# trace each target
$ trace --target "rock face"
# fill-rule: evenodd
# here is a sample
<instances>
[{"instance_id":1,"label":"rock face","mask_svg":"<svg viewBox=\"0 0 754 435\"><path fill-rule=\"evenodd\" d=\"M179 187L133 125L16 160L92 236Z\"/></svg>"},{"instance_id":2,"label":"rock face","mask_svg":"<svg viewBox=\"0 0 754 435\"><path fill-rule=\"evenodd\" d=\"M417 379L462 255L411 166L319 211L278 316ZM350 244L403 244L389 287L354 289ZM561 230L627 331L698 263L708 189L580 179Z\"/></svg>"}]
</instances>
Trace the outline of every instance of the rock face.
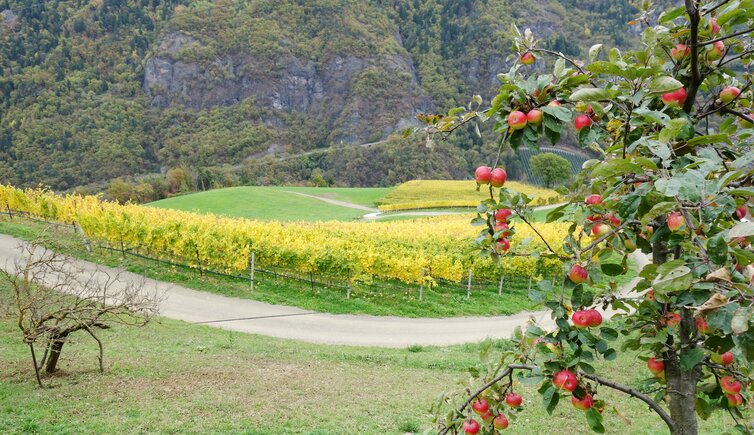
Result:
<instances>
[{"instance_id":1,"label":"rock face","mask_svg":"<svg viewBox=\"0 0 754 435\"><path fill-rule=\"evenodd\" d=\"M186 53L199 52L203 49L202 42L182 33L172 32L164 35L154 56L147 60L144 71L143 87L152 107L163 108L177 104L196 110L217 106L229 106L251 97L259 107L271 113L271 117L285 119L285 114L303 114L325 124L329 133L324 141L367 142L381 139L414 117L416 113L433 109L431 103L419 86L413 64L407 56L388 55L365 58L347 54L333 54L329 59L317 63L288 54L272 59L255 57L248 53L222 53L211 60L193 60ZM362 88L357 92L354 88L359 77L371 71L377 71L385 76L400 78L402 92L399 98L387 99L391 104L373 105Z\"/></svg>"}]
</instances>

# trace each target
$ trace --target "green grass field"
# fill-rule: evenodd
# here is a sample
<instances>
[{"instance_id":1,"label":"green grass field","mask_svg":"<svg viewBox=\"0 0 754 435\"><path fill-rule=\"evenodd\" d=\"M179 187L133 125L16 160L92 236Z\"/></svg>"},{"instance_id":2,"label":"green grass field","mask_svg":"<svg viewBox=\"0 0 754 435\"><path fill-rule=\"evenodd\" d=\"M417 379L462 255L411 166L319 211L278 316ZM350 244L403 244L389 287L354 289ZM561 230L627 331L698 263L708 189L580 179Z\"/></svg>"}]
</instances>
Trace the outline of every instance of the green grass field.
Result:
<instances>
[{"instance_id":1,"label":"green grass field","mask_svg":"<svg viewBox=\"0 0 754 435\"><path fill-rule=\"evenodd\" d=\"M369 207L376 207L376 201L389 192L391 188L325 188L303 187L252 187L246 186L221 189L173 197L147 204L156 207L204 213L213 213L227 216L253 219L291 221L310 220L351 220L361 218L367 211L332 204L313 198L291 193L295 192L358 204Z\"/></svg>"},{"instance_id":2,"label":"green grass field","mask_svg":"<svg viewBox=\"0 0 754 435\"><path fill-rule=\"evenodd\" d=\"M444 347L412 347L405 349L387 349L316 345L233 332L161 318L143 328L116 326L99 334L105 345L105 374L97 372L96 344L85 334L72 336L62 354L58 374L43 377L46 389L37 388L27 348L8 310L0 313L0 433L82 434L99 433L210 433L285 434L399 434L432 429L428 410L440 392L458 388L455 383L467 377L468 367L478 367L479 344ZM545 413L535 385L516 385L517 391L525 397L525 410L506 432L514 434L553 434L562 428L585 433L589 431L582 413L563 400L551 417ZM631 423L627 425L610 407L605 413L607 433L642 434L667 434L660 420L639 402L602 388L598 397L607 400ZM634 386L649 374L633 353L626 353L613 362L598 362L594 365L612 378ZM700 433L720 433L724 427L732 427L731 419L720 412L703 424ZM8 303L10 295L6 282L0 283L0 302ZM510 342L494 342L494 353L511 347Z\"/></svg>"}]
</instances>

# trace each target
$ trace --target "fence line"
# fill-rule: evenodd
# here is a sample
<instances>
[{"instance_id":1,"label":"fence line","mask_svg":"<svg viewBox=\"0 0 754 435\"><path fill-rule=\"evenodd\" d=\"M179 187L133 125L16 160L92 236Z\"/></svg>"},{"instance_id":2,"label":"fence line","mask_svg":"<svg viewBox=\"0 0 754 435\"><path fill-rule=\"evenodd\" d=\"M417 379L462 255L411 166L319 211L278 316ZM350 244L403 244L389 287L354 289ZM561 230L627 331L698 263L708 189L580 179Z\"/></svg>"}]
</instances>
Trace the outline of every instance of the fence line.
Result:
<instances>
[{"instance_id":1,"label":"fence line","mask_svg":"<svg viewBox=\"0 0 754 435\"><path fill-rule=\"evenodd\" d=\"M0 216L4 215L9 216L11 220L19 217L39 223L69 230L80 236L85 247L90 253L92 248L121 253L125 257L127 255L176 267L197 271L201 274L208 274L250 282L250 291L254 290L256 281L261 281L257 275L269 276L271 280L288 280L310 285L313 292L315 286L346 291L346 298L350 299L353 290L352 285L357 289L369 289L373 291L393 291L409 293L417 290L404 284L395 284L389 281L382 281L378 279L379 284L374 283L376 277L371 277L370 281L358 280L351 280L351 270L347 271L348 277L346 282L342 282L342 277L337 275L316 274L321 279L315 279L314 272L309 272L308 277L299 276L295 271L276 268L278 270L268 270L260 267L252 252L250 262L250 275L244 276L228 273L174 261L158 256L154 256L150 249L146 249L149 253L143 254L143 246L128 247L122 246L117 247L103 245L99 239L94 242L88 239L81 228L75 223L61 223L44 219L40 219L28 212L12 209L0 210ZM467 299L474 293L479 291L490 290L502 297L506 292L504 287L509 287L517 283L521 284L520 288L531 290L531 279L522 279L518 279L514 276L501 275L500 280L495 281L473 278L471 270L469 270L468 281L464 283L456 283L439 278L434 278L437 287L447 288L460 294L465 294ZM422 301L424 297L424 278L419 285L418 300ZM179 261L187 261L183 258L179 258L175 255L167 255Z\"/></svg>"}]
</instances>

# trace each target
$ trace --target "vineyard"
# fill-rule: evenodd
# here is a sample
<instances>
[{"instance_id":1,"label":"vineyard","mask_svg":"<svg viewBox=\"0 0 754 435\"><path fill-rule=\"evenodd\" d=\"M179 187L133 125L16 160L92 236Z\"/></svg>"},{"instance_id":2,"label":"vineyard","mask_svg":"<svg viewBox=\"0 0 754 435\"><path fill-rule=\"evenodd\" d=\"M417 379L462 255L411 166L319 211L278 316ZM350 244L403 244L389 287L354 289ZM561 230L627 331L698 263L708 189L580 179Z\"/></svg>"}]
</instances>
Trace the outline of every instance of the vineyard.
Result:
<instances>
[{"instance_id":1,"label":"vineyard","mask_svg":"<svg viewBox=\"0 0 754 435\"><path fill-rule=\"evenodd\" d=\"M9 211L18 210L49 220L76 224L87 237L124 251L141 252L153 257L183 263L198 269L208 269L232 273L243 273L248 270L252 251L259 267L277 268L301 274L314 273L345 278L352 282L370 282L375 279L431 286L439 281L460 282L472 271L474 278L495 281L502 276L524 278L535 276L551 276L560 271L560 264L555 260L526 256L510 256L497 263L474 252L470 242L478 230L469 225L469 217L444 217L413 221L379 222L267 222L228 218L133 205L123 205L102 201L98 197L73 195L61 196L42 190L22 190L0 185L0 205ZM510 251L531 251L537 244L533 232L519 225ZM567 232L564 224L546 224L540 229L549 243L558 246ZM528 244L518 244L527 239L532 241Z\"/></svg>"},{"instance_id":2,"label":"vineyard","mask_svg":"<svg viewBox=\"0 0 754 435\"><path fill-rule=\"evenodd\" d=\"M473 180L466 181L444 180L414 180L402 184L390 192L383 198L378 201L380 210L391 211L430 208L453 207L476 207L480 201L489 197L489 191L485 189L475 190L475 184ZM560 198L559 194L553 190L529 185L513 181L508 181L505 186L510 189L537 199L542 205L557 202Z\"/></svg>"}]
</instances>

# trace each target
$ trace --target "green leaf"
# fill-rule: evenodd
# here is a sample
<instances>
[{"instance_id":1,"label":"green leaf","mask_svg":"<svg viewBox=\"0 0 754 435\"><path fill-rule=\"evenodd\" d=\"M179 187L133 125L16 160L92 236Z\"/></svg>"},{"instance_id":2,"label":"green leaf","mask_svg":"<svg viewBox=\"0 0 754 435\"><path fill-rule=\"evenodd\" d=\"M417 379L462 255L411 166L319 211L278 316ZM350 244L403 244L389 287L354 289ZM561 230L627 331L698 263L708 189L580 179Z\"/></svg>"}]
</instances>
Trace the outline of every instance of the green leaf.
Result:
<instances>
[{"instance_id":1,"label":"green leaf","mask_svg":"<svg viewBox=\"0 0 754 435\"><path fill-rule=\"evenodd\" d=\"M681 132L685 126L689 124L688 120L684 118L676 118L678 119L673 119L669 122L666 125L661 131L658 138L662 142L669 142L674 140Z\"/></svg>"},{"instance_id":2,"label":"green leaf","mask_svg":"<svg viewBox=\"0 0 754 435\"><path fill-rule=\"evenodd\" d=\"M707 243L707 250L710 260L716 264L721 265L726 264L728 257L728 246L721 233L718 234L709 239Z\"/></svg>"},{"instance_id":3,"label":"green leaf","mask_svg":"<svg viewBox=\"0 0 754 435\"><path fill-rule=\"evenodd\" d=\"M663 12L658 19L659 23L664 24L669 22L684 15L686 12L685 6L677 6L679 7L672 8Z\"/></svg>"},{"instance_id":4,"label":"green leaf","mask_svg":"<svg viewBox=\"0 0 754 435\"><path fill-rule=\"evenodd\" d=\"M687 351L681 353L680 364L682 368L686 370L690 370L702 361L705 357L705 353L703 349L698 348L694 348Z\"/></svg>"},{"instance_id":5,"label":"green leaf","mask_svg":"<svg viewBox=\"0 0 754 435\"><path fill-rule=\"evenodd\" d=\"M754 187L744 187L740 188L734 189L728 192L730 195L735 196L739 196L754 197Z\"/></svg>"},{"instance_id":6,"label":"green leaf","mask_svg":"<svg viewBox=\"0 0 754 435\"><path fill-rule=\"evenodd\" d=\"M620 95L620 91L600 88L581 88L570 95L570 100L575 102L582 101L609 101Z\"/></svg>"},{"instance_id":7,"label":"green leaf","mask_svg":"<svg viewBox=\"0 0 754 435\"><path fill-rule=\"evenodd\" d=\"M602 414L593 407L586 411L585 415L589 426L594 432L599 433L605 433L605 429L602 423L603 419Z\"/></svg>"},{"instance_id":8,"label":"green leaf","mask_svg":"<svg viewBox=\"0 0 754 435\"><path fill-rule=\"evenodd\" d=\"M661 274L656 277L653 282L653 286L656 292L661 293L665 293L686 290L693 284L693 277L691 270L688 266L682 265L665 274Z\"/></svg>"},{"instance_id":9,"label":"green leaf","mask_svg":"<svg viewBox=\"0 0 754 435\"><path fill-rule=\"evenodd\" d=\"M643 108L636 108L633 112L637 114L648 120L656 122L664 125L671 120L670 116L662 112L658 111L650 110Z\"/></svg>"},{"instance_id":10,"label":"green leaf","mask_svg":"<svg viewBox=\"0 0 754 435\"><path fill-rule=\"evenodd\" d=\"M611 62L600 61L596 61L587 66L585 69L596 74L620 75L623 71L621 67Z\"/></svg>"},{"instance_id":11,"label":"green leaf","mask_svg":"<svg viewBox=\"0 0 754 435\"><path fill-rule=\"evenodd\" d=\"M732 228L730 230L726 239L729 240L740 237L748 237L754 235L754 222L742 222L737 224Z\"/></svg>"},{"instance_id":12,"label":"green leaf","mask_svg":"<svg viewBox=\"0 0 754 435\"><path fill-rule=\"evenodd\" d=\"M625 269L620 264L606 263L601 264L601 269L604 274L610 276L618 276L624 273Z\"/></svg>"},{"instance_id":13,"label":"green leaf","mask_svg":"<svg viewBox=\"0 0 754 435\"><path fill-rule=\"evenodd\" d=\"M543 394L543 403L545 407L547 412L551 415L557 405L559 401L559 394L557 394L557 391L554 386L550 385L547 389Z\"/></svg>"},{"instance_id":14,"label":"green leaf","mask_svg":"<svg viewBox=\"0 0 754 435\"><path fill-rule=\"evenodd\" d=\"M545 106L541 108L542 113L548 114L558 119L563 122L570 122L572 119L572 114L570 110L564 107L557 107Z\"/></svg>"},{"instance_id":15,"label":"green leaf","mask_svg":"<svg viewBox=\"0 0 754 435\"><path fill-rule=\"evenodd\" d=\"M595 45L594 45L590 48L588 53L589 61L592 62L597 58L603 46L603 44L597 44Z\"/></svg>"},{"instance_id":16,"label":"green leaf","mask_svg":"<svg viewBox=\"0 0 754 435\"><path fill-rule=\"evenodd\" d=\"M735 334L743 334L749 330L749 323L754 313L754 309L751 307L739 307L736 311L731 321L731 328Z\"/></svg>"},{"instance_id":17,"label":"green leaf","mask_svg":"<svg viewBox=\"0 0 754 435\"><path fill-rule=\"evenodd\" d=\"M606 360L611 361L616 359L617 357L617 352L614 350L616 349L609 348L611 349L607 349L605 353L603 355L605 359Z\"/></svg>"},{"instance_id":18,"label":"green leaf","mask_svg":"<svg viewBox=\"0 0 754 435\"><path fill-rule=\"evenodd\" d=\"M730 135L726 134L711 134L713 135L698 136L688 141L687 145L691 146L695 146L705 144L714 144L723 142L732 145L732 143L730 139Z\"/></svg>"},{"instance_id":19,"label":"green leaf","mask_svg":"<svg viewBox=\"0 0 754 435\"><path fill-rule=\"evenodd\" d=\"M650 93L665 93L677 90L684 86L681 82L674 78L669 76L660 76L655 78L650 82L649 89Z\"/></svg>"},{"instance_id":20,"label":"green leaf","mask_svg":"<svg viewBox=\"0 0 754 435\"><path fill-rule=\"evenodd\" d=\"M600 164L596 168L592 170L592 176L605 178L632 173L642 173L644 172L642 167L626 159L615 159Z\"/></svg>"}]
</instances>

